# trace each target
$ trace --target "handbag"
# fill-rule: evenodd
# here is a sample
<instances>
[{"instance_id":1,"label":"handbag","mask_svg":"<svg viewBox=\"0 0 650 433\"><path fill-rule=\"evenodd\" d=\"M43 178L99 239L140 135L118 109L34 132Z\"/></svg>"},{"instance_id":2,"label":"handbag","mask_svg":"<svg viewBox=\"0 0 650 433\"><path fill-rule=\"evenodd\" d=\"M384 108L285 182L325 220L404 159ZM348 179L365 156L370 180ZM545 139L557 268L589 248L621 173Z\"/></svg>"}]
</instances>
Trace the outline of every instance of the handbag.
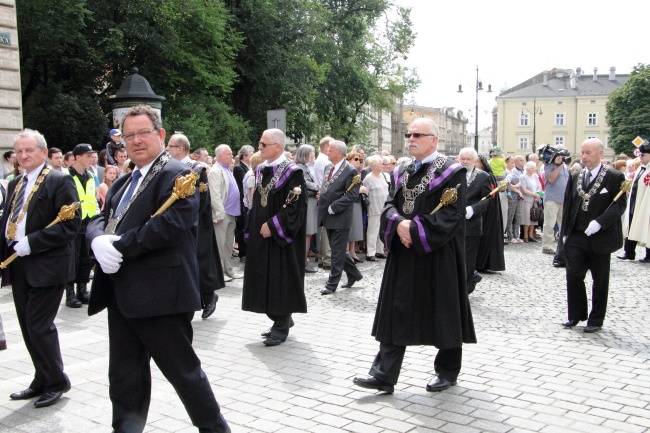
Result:
<instances>
[{"instance_id":1,"label":"handbag","mask_svg":"<svg viewBox=\"0 0 650 433\"><path fill-rule=\"evenodd\" d=\"M537 222L542 218L543 212L543 210L538 204L536 200L533 204L533 206L530 210L530 212L529 217L530 221Z\"/></svg>"},{"instance_id":2,"label":"handbag","mask_svg":"<svg viewBox=\"0 0 650 433\"><path fill-rule=\"evenodd\" d=\"M370 206L370 202L369 197L366 193L360 193L361 201L362 203L366 208Z\"/></svg>"}]
</instances>

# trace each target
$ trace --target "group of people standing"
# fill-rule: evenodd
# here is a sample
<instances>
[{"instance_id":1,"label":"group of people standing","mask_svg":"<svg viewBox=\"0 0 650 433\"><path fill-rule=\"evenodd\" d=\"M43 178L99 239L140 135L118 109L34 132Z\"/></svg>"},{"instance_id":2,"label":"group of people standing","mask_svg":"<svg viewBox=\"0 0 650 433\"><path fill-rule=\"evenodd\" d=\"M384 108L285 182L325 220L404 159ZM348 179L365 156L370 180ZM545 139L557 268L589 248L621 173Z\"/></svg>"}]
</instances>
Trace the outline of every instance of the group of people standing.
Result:
<instances>
[{"instance_id":1,"label":"group of people standing","mask_svg":"<svg viewBox=\"0 0 650 433\"><path fill-rule=\"evenodd\" d=\"M367 194L367 260L387 255L371 333L380 344L367 376L354 377L354 385L391 394L398 381L407 345L430 345L439 348L432 365L435 373L423 388L436 393L455 385L462 366L462 344L477 342L468 295L481 279L476 270L483 266L487 221L497 221L496 244L518 237L517 210L510 212L511 194L539 199L539 186L524 179L527 168L519 156L512 161L487 161L470 148L462 149L457 161L438 152L438 126L430 119L418 118L409 125L406 136L410 158L386 171L382 155L371 155L364 175L359 151L349 151L345 143L327 136L321 141L319 158L310 144L299 147L293 159L286 156L284 132L274 128L263 132L256 148L244 145L232 170L233 151L225 143L216 147L214 166L202 160L203 149L191 156L188 137L174 133L165 145L166 134L158 113L145 105L128 110L119 131L132 165L131 172L114 180L102 193L101 209L84 169L95 153L89 145L77 145L70 177L47 165L48 149L43 135L27 129L17 136L14 144L18 162L26 172L9 182L1 224L3 261L15 253L5 276L11 279L18 320L35 369L34 381L24 390L11 394L13 400L35 399L36 408L54 404L72 387L63 365L54 319L64 292L69 295L71 281L77 281L77 301L87 301L89 316L107 309L109 340L109 393L113 408L113 429L117 432L141 432L145 428L151 392L151 357L176 390L194 425L204 432L230 432L192 345L192 318L199 309L206 319L216 310L217 292L227 281L243 277L242 310L268 315L272 325L261 333L264 346L278 346L287 340L296 313L307 313L304 274L312 271L307 256L313 237L318 239L320 262L330 272L320 294L334 296L345 272L348 289L363 278L350 248L356 206L361 207L361 194ZM545 170L545 183L566 182L561 208L548 205L548 221L559 224L567 271L568 317L567 328L587 319L586 332L597 332L603 324L607 299L610 254L623 244L622 218L628 200L619 194L625 176L601 163L604 146L595 138L581 145L581 158L586 168L570 175L561 160L554 158ZM649 176L640 172L635 175L625 231L630 241L650 242L635 221L647 215ZM90 294L83 284L87 277L74 244L78 241L93 253L89 265L97 264ZM594 278L592 309L589 314L583 278L590 269ZM237 275L231 264L235 239L245 274ZM81 209L62 217L64 207L79 202ZM639 148L647 171L650 145ZM498 180L507 180L506 193L499 197ZM524 240L535 237L534 229L523 228ZM545 201L560 199L548 190Z\"/></svg>"}]
</instances>

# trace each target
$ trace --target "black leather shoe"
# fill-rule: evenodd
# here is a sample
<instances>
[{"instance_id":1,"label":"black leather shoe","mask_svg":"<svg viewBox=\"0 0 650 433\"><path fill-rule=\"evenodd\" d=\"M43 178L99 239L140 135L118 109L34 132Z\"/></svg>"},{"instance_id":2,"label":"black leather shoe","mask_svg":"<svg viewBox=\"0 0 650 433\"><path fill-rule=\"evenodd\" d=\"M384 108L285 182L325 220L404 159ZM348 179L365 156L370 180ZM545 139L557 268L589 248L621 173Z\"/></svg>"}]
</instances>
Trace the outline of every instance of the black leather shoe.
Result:
<instances>
[{"instance_id":1,"label":"black leather shoe","mask_svg":"<svg viewBox=\"0 0 650 433\"><path fill-rule=\"evenodd\" d=\"M617 259L624 260L635 260L635 257L627 254L622 254L624 255L617 256Z\"/></svg>"},{"instance_id":2,"label":"black leather shoe","mask_svg":"<svg viewBox=\"0 0 650 433\"><path fill-rule=\"evenodd\" d=\"M329 295L335 293L335 290L329 289L330 288L326 288L320 291L321 295Z\"/></svg>"},{"instance_id":3,"label":"black leather shoe","mask_svg":"<svg viewBox=\"0 0 650 433\"><path fill-rule=\"evenodd\" d=\"M570 328L575 326L578 325L579 321L577 320L569 320L567 321L561 324L566 328Z\"/></svg>"},{"instance_id":4,"label":"black leather shoe","mask_svg":"<svg viewBox=\"0 0 650 433\"><path fill-rule=\"evenodd\" d=\"M639 259L638 261L642 263L650 263L650 257L646 257L643 259Z\"/></svg>"},{"instance_id":5,"label":"black leather shoe","mask_svg":"<svg viewBox=\"0 0 650 433\"><path fill-rule=\"evenodd\" d=\"M201 314L202 319L206 319L208 318L215 312L216 308L216 300L212 302L205 305L202 315Z\"/></svg>"},{"instance_id":6,"label":"black leather shoe","mask_svg":"<svg viewBox=\"0 0 650 433\"><path fill-rule=\"evenodd\" d=\"M601 326L594 326L588 325L584 328L583 332L586 333L595 333L601 330Z\"/></svg>"},{"instance_id":7,"label":"black leather shoe","mask_svg":"<svg viewBox=\"0 0 650 433\"><path fill-rule=\"evenodd\" d=\"M356 282L361 280L363 277L362 275L361 277L357 279L358 278L349 277L347 283L341 286L344 288L349 288L353 286Z\"/></svg>"},{"instance_id":8,"label":"black leather shoe","mask_svg":"<svg viewBox=\"0 0 650 433\"><path fill-rule=\"evenodd\" d=\"M366 261L375 262L379 261L378 260L376 257L372 256L366 256Z\"/></svg>"},{"instance_id":9,"label":"black leather shoe","mask_svg":"<svg viewBox=\"0 0 650 433\"><path fill-rule=\"evenodd\" d=\"M384 254L377 253L376 255L375 253L375 257L381 259L385 259L388 257Z\"/></svg>"},{"instance_id":10,"label":"black leather shoe","mask_svg":"<svg viewBox=\"0 0 650 433\"><path fill-rule=\"evenodd\" d=\"M38 408L46 407L54 404L61 398L65 391L53 391L51 392L47 392L41 395L41 396L34 404L35 407Z\"/></svg>"},{"instance_id":11,"label":"black leather shoe","mask_svg":"<svg viewBox=\"0 0 650 433\"><path fill-rule=\"evenodd\" d=\"M368 389L373 389L391 394L394 392L394 385L376 378L372 376L369 376L365 378L359 377L355 377L352 382L357 386Z\"/></svg>"},{"instance_id":12,"label":"black leather shoe","mask_svg":"<svg viewBox=\"0 0 650 433\"><path fill-rule=\"evenodd\" d=\"M354 263L357 264L363 263L364 261L358 258L352 258Z\"/></svg>"},{"instance_id":13,"label":"black leather shoe","mask_svg":"<svg viewBox=\"0 0 650 433\"><path fill-rule=\"evenodd\" d=\"M271 328L268 328L267 330L262 333L261 334L262 337L267 337L271 336ZM290 321L289 327L292 328L295 324L292 318Z\"/></svg>"},{"instance_id":14,"label":"black leather shoe","mask_svg":"<svg viewBox=\"0 0 650 433\"><path fill-rule=\"evenodd\" d=\"M447 389L456 384L458 382L454 381L452 382L438 376L433 377L426 386L426 390L429 392L439 392Z\"/></svg>"},{"instance_id":15,"label":"black leather shoe","mask_svg":"<svg viewBox=\"0 0 650 433\"><path fill-rule=\"evenodd\" d=\"M268 337L263 341L264 345L269 346L275 346L279 345L285 341L285 339L281 339L272 335Z\"/></svg>"},{"instance_id":16,"label":"black leather shoe","mask_svg":"<svg viewBox=\"0 0 650 433\"><path fill-rule=\"evenodd\" d=\"M17 392L10 394L10 398L13 400L22 400L29 399L40 396L42 393L42 391L37 391L30 388L25 389L25 390Z\"/></svg>"},{"instance_id":17,"label":"black leather shoe","mask_svg":"<svg viewBox=\"0 0 650 433\"><path fill-rule=\"evenodd\" d=\"M553 261L553 266L556 267L560 268L564 268L566 267L565 263L557 261Z\"/></svg>"}]
</instances>

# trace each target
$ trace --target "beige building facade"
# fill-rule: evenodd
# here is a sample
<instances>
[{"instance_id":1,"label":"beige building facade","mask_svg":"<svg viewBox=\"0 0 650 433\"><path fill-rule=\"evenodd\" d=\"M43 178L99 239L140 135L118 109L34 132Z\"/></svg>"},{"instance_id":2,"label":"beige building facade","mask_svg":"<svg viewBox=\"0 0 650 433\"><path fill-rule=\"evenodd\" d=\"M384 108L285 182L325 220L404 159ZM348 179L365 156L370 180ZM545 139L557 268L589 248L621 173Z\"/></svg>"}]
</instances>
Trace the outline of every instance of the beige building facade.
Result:
<instances>
[{"instance_id":1,"label":"beige building facade","mask_svg":"<svg viewBox=\"0 0 650 433\"><path fill-rule=\"evenodd\" d=\"M21 89L16 9L14 0L0 0L0 153L13 148L13 137L23 128L22 113Z\"/></svg>"},{"instance_id":2,"label":"beige building facade","mask_svg":"<svg viewBox=\"0 0 650 433\"><path fill-rule=\"evenodd\" d=\"M565 146L574 157L579 154L581 142L590 138L598 138L605 144L605 159L613 159L614 151L609 145L609 126L606 120L606 104L610 93L625 84L630 74L617 75L613 66L607 74L598 74L595 67L592 74L584 74L581 68L571 69L556 69L545 71L510 89L503 89L497 98L497 114L494 118L497 145L508 155L534 153L544 144Z\"/></svg>"},{"instance_id":3,"label":"beige building facade","mask_svg":"<svg viewBox=\"0 0 650 433\"><path fill-rule=\"evenodd\" d=\"M435 121L439 128L439 134L438 151L449 156L458 155L461 148L468 147L473 147L473 133L468 136L467 129L468 120L464 115L463 111L452 107L446 107L438 108L413 105L404 105L402 111L404 120L407 125L416 119L422 117L431 119ZM402 140L406 141L402 135Z\"/></svg>"}]
</instances>

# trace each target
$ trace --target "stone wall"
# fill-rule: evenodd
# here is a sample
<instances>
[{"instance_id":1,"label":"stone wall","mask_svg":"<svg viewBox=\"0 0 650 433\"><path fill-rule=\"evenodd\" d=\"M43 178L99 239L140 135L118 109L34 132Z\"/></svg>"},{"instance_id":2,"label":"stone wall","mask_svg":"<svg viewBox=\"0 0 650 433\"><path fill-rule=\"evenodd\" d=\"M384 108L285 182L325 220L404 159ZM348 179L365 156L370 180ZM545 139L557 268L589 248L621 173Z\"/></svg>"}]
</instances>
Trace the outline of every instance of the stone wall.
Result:
<instances>
[{"instance_id":1,"label":"stone wall","mask_svg":"<svg viewBox=\"0 0 650 433\"><path fill-rule=\"evenodd\" d=\"M15 0L0 0L0 153L13 147L13 136L23 128L21 96L19 54Z\"/></svg>"}]
</instances>

